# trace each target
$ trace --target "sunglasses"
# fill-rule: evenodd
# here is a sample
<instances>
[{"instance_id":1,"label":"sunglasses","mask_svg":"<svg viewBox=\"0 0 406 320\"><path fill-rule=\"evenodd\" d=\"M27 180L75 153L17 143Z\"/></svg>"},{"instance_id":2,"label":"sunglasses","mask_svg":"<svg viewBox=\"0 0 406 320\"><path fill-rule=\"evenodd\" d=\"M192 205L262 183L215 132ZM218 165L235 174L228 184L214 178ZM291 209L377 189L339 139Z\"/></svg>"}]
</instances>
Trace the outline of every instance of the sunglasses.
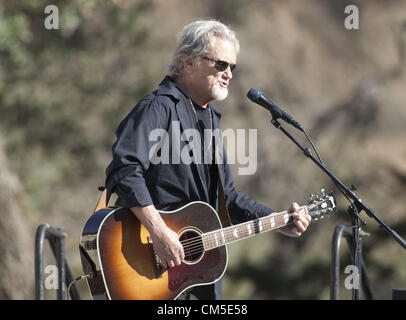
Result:
<instances>
[{"instance_id":1,"label":"sunglasses","mask_svg":"<svg viewBox=\"0 0 406 320\"><path fill-rule=\"evenodd\" d=\"M215 66L216 70L223 72L223 71L227 70L227 69L229 66L232 73L235 70L236 66L236 64L231 64L227 62L220 60L213 59L208 57L204 57L201 59L205 59L211 61L215 63L214 68Z\"/></svg>"}]
</instances>

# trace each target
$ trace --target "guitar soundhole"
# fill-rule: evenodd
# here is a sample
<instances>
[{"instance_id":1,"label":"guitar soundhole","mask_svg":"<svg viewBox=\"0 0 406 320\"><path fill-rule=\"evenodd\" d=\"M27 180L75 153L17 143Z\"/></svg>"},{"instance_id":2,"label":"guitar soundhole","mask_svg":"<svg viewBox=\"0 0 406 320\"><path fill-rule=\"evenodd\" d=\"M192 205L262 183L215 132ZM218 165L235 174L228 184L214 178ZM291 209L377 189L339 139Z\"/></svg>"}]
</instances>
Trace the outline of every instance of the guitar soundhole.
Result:
<instances>
[{"instance_id":1,"label":"guitar soundhole","mask_svg":"<svg viewBox=\"0 0 406 320\"><path fill-rule=\"evenodd\" d=\"M203 242L201 235L197 230L189 229L182 232L179 239L183 246L184 250L185 258L183 262L187 264L193 264L199 262L203 256L204 252Z\"/></svg>"}]
</instances>

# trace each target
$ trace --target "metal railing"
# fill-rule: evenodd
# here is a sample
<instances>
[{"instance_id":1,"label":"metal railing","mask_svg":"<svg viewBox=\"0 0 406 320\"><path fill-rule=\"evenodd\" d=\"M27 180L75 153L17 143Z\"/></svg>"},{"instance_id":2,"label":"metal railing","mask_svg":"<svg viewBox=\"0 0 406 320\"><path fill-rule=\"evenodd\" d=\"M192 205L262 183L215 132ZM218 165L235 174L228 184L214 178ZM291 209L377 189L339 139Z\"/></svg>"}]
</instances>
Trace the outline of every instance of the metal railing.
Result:
<instances>
[{"instance_id":1,"label":"metal railing","mask_svg":"<svg viewBox=\"0 0 406 320\"><path fill-rule=\"evenodd\" d=\"M65 239L67 235L62 228L54 228L47 224L42 224L37 228L35 242L35 298L38 300L44 300L44 239L48 240L53 254L57 262L58 276L57 299L60 300L65 300L66 298L65 288L69 287L73 280L71 272L65 258ZM68 296L74 300L79 300L80 298L75 286L72 286Z\"/></svg>"},{"instance_id":2,"label":"metal railing","mask_svg":"<svg viewBox=\"0 0 406 320\"><path fill-rule=\"evenodd\" d=\"M332 257L331 255L332 262L331 285L330 296L331 300L339 300L339 284L340 262L340 248L341 238L344 236L346 239L349 247L351 251L353 250L353 244L352 246L353 236L353 226L340 225L335 228L333 236L332 243ZM360 281L361 286L364 293L365 299L370 300L374 299L366 269L362 255L362 237L369 235L360 229L359 234L360 239L359 243L359 247L361 259L361 270L357 270ZM354 252L351 252L352 256Z\"/></svg>"}]
</instances>

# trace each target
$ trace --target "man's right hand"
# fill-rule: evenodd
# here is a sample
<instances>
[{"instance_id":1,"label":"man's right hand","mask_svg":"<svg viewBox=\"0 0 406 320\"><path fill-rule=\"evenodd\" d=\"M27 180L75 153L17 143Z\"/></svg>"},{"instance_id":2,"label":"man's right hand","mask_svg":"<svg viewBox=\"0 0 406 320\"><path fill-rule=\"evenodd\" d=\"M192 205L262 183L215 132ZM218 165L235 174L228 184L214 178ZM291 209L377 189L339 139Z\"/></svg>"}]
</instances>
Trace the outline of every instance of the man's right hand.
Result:
<instances>
[{"instance_id":1,"label":"man's right hand","mask_svg":"<svg viewBox=\"0 0 406 320\"><path fill-rule=\"evenodd\" d=\"M141 222L149 232L151 236L154 249L158 259L163 268L167 269L181 264L182 260L185 258L183 247L179 240L178 234L167 227L164 221L159 213L153 205L147 206L132 207L131 210Z\"/></svg>"},{"instance_id":2,"label":"man's right hand","mask_svg":"<svg viewBox=\"0 0 406 320\"><path fill-rule=\"evenodd\" d=\"M163 268L171 268L175 266L180 265L184 257L184 252L183 247L179 240L178 234L170 229L166 225L161 227L160 227L159 231L154 231L151 233L152 243L156 254L159 261Z\"/></svg>"}]
</instances>

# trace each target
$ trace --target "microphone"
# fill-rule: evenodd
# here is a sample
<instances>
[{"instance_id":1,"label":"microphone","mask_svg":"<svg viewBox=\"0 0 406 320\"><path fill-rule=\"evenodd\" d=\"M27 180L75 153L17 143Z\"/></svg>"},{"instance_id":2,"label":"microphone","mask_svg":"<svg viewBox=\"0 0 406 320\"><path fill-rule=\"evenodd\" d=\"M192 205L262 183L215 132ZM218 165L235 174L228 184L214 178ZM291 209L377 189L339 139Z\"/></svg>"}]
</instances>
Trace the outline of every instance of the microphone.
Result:
<instances>
[{"instance_id":1,"label":"microphone","mask_svg":"<svg viewBox=\"0 0 406 320\"><path fill-rule=\"evenodd\" d=\"M280 118L292 125L296 128L303 132L304 132L302 126L287 113L281 109L266 97L264 96L260 90L253 88L251 88L247 94L248 98L255 103L260 105L266 109L271 112L274 118Z\"/></svg>"}]
</instances>

